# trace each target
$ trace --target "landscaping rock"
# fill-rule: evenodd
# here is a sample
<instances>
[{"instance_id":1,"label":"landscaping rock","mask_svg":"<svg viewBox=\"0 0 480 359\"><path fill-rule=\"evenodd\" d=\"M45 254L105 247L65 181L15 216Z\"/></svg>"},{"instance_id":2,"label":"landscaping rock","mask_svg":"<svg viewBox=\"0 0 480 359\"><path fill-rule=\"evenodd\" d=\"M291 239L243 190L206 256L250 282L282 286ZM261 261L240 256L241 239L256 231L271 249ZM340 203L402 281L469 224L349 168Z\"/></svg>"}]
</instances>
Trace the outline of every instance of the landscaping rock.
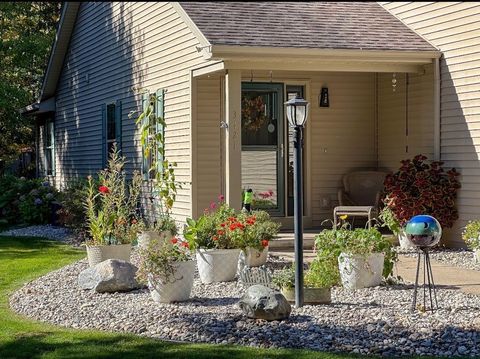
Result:
<instances>
[{"instance_id":1,"label":"landscaping rock","mask_svg":"<svg viewBox=\"0 0 480 359\"><path fill-rule=\"evenodd\" d=\"M240 308L247 317L255 319L262 319L270 321L287 319L290 315L291 311L291 306L283 295L279 292L262 285L253 285L248 288L246 292L240 300L239 303Z\"/></svg>"},{"instance_id":2,"label":"landscaping rock","mask_svg":"<svg viewBox=\"0 0 480 359\"><path fill-rule=\"evenodd\" d=\"M81 272L78 277L78 284L81 289L92 289L99 293L110 292L122 292L137 289L140 287L135 278L137 267L125 261L116 259L109 259L98 264L92 268L89 268Z\"/></svg>"}]
</instances>

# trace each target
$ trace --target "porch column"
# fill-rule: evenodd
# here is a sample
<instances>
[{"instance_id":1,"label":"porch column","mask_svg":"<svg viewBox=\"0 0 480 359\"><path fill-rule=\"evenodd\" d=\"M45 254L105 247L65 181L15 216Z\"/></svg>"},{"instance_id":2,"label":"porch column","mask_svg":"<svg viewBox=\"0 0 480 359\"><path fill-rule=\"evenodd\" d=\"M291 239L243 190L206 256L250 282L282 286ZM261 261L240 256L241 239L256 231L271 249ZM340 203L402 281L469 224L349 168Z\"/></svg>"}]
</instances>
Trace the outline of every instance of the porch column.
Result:
<instances>
[{"instance_id":1,"label":"porch column","mask_svg":"<svg viewBox=\"0 0 480 359\"><path fill-rule=\"evenodd\" d=\"M228 70L225 76L225 120L227 124L225 140L225 198L226 202L229 206L238 210L241 209L242 202L241 195L241 70Z\"/></svg>"}]
</instances>

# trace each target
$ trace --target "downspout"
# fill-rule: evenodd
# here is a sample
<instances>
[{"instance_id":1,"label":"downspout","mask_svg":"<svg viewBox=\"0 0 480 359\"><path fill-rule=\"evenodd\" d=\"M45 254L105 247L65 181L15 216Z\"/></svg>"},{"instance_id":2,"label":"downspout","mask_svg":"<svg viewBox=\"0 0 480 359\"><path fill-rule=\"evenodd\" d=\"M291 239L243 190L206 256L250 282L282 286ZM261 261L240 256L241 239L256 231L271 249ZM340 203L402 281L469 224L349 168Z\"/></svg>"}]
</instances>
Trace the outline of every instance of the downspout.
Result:
<instances>
[{"instance_id":1,"label":"downspout","mask_svg":"<svg viewBox=\"0 0 480 359\"><path fill-rule=\"evenodd\" d=\"M435 57L434 62L434 75L433 104L434 108L433 111L434 119L433 117L434 123L434 161L440 161L441 149L440 140L441 134L440 123L441 125L440 114L440 59Z\"/></svg>"}]
</instances>

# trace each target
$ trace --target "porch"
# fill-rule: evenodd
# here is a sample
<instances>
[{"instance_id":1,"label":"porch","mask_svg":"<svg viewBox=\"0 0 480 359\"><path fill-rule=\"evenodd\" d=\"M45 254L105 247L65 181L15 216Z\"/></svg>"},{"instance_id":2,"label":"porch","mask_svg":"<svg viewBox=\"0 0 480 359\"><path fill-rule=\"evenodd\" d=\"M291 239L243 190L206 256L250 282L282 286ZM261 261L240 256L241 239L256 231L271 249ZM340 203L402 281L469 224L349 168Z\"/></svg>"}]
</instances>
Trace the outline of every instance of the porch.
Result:
<instances>
[{"instance_id":1,"label":"porch","mask_svg":"<svg viewBox=\"0 0 480 359\"><path fill-rule=\"evenodd\" d=\"M357 57L345 51L339 55L327 57L299 56L295 59L285 54L277 58L261 59L258 54L249 54L248 58L219 62L214 65L192 71L192 190L193 216L200 214L222 192L230 206L241 209L241 191L251 188L260 204L282 223L284 229L293 228L293 208L292 137L283 110L283 103L296 94L303 96L311 104L304 135L304 225L307 230L306 243L310 240L308 229L319 228L325 220L332 219L333 208L337 205L337 192L344 174L357 170L397 170L401 160L421 153L432 159L437 159L439 154L439 127L438 52L373 54L355 51ZM322 89L328 89L329 107L320 106ZM254 109L260 102L263 112ZM253 122L248 116L261 119ZM245 105L253 107L246 111Z\"/></svg>"}]
</instances>

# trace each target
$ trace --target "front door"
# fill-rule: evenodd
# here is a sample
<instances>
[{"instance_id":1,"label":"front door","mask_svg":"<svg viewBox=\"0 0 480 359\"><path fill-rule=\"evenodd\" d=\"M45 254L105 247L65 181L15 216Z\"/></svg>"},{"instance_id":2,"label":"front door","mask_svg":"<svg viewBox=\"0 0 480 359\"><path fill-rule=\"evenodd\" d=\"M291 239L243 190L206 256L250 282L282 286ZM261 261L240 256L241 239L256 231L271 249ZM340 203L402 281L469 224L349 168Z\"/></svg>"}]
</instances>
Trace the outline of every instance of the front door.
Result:
<instances>
[{"instance_id":1,"label":"front door","mask_svg":"<svg viewBox=\"0 0 480 359\"><path fill-rule=\"evenodd\" d=\"M241 119L242 123L242 191L252 190L254 197L251 209L260 209L267 210L272 216L285 216L284 195L284 134L283 97L283 84L273 83L253 83L242 83Z\"/></svg>"}]
</instances>

